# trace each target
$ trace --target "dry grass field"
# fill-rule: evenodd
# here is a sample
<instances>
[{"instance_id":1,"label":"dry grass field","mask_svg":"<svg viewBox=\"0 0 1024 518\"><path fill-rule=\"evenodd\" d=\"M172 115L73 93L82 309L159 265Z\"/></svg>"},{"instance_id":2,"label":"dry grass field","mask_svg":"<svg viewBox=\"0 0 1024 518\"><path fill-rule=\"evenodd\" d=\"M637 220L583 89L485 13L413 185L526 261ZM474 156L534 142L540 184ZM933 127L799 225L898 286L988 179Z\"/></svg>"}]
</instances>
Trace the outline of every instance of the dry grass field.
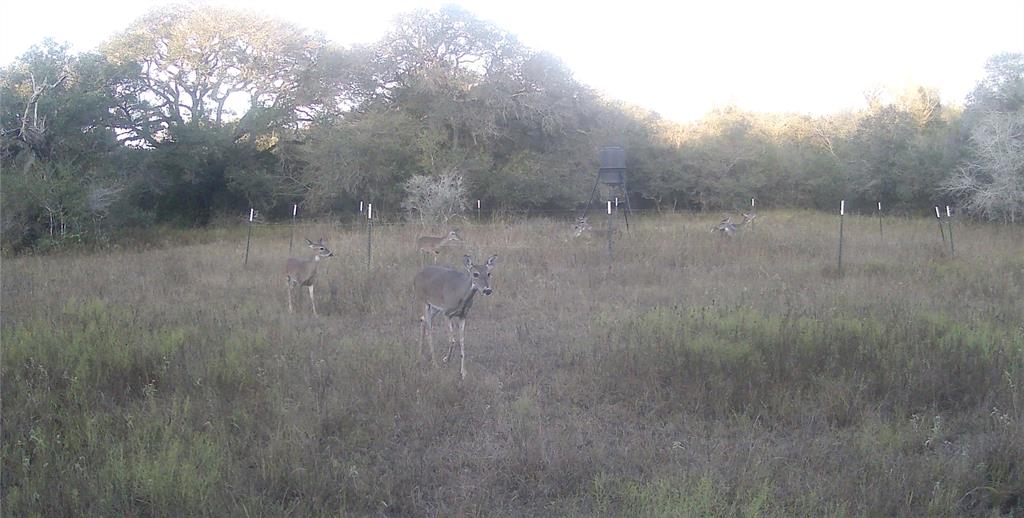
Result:
<instances>
[{"instance_id":1,"label":"dry grass field","mask_svg":"<svg viewBox=\"0 0 1024 518\"><path fill-rule=\"evenodd\" d=\"M873 217L847 217L843 275L836 274L837 217L783 211L764 214L728 243L709 232L718 216L671 215L634 218L631 232L617 237L611 271L605 241L570 240L566 221L535 219L459 224L463 241L441 255L443 263L498 254L491 297L478 296L466 327L468 376L460 383L457 362L434 369L418 357L419 322L411 281L424 259L414 247L420 226L375 227L373 267L367 270L365 230L310 224L300 228L295 239L324 237L337 256L322 265L317 282L317 319L303 290L294 315L288 315L283 270L289 239L287 226L257 228L247 269L243 269L245 227L170 234L162 245L97 253L5 258L2 267L2 508L4 516L320 516L988 516L1024 514L1024 228L960 223L955 228L956 258L948 257L933 219L889 219L882 240ZM435 323L435 342L444 345L447 330Z\"/></svg>"}]
</instances>

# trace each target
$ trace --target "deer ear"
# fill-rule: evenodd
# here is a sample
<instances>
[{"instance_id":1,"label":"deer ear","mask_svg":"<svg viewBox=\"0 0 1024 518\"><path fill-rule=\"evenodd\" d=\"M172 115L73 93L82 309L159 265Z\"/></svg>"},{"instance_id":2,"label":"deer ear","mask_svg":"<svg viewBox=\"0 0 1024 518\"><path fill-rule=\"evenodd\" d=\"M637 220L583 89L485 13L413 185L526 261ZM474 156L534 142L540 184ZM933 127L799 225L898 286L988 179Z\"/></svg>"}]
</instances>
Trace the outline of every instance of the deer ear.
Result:
<instances>
[{"instance_id":1,"label":"deer ear","mask_svg":"<svg viewBox=\"0 0 1024 518\"><path fill-rule=\"evenodd\" d=\"M467 255L464 255L463 261L465 266L467 270L472 268L473 264L471 256Z\"/></svg>"},{"instance_id":2,"label":"deer ear","mask_svg":"<svg viewBox=\"0 0 1024 518\"><path fill-rule=\"evenodd\" d=\"M494 267L496 265L498 257L497 255L493 255L487 260L486 264L489 269Z\"/></svg>"}]
</instances>

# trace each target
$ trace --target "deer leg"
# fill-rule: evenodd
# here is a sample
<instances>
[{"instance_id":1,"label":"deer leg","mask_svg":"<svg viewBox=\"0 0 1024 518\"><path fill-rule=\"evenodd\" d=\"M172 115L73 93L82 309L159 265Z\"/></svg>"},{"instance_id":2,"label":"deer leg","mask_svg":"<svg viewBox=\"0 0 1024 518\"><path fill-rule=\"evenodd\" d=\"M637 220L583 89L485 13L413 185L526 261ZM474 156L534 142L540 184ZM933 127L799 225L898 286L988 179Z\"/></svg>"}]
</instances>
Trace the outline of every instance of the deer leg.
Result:
<instances>
[{"instance_id":1,"label":"deer leg","mask_svg":"<svg viewBox=\"0 0 1024 518\"><path fill-rule=\"evenodd\" d=\"M459 333L460 357L460 371L461 379L465 379L466 375L465 362L465 348L464 344L465 340L465 320L463 317L459 322Z\"/></svg>"},{"instance_id":2,"label":"deer leg","mask_svg":"<svg viewBox=\"0 0 1024 518\"><path fill-rule=\"evenodd\" d=\"M294 313L293 306L293 286L290 280L287 284L288 306L289 313L292 314Z\"/></svg>"},{"instance_id":3,"label":"deer leg","mask_svg":"<svg viewBox=\"0 0 1024 518\"><path fill-rule=\"evenodd\" d=\"M429 351L430 355L429 360L432 364L435 363L434 355L434 351L431 332L432 320L432 312L429 304L424 304L424 312L421 321L420 354L422 360L424 352L423 344L426 340L429 344Z\"/></svg>"},{"instance_id":4,"label":"deer leg","mask_svg":"<svg viewBox=\"0 0 1024 518\"><path fill-rule=\"evenodd\" d=\"M420 334L419 338L418 347L420 362L424 358L424 344L426 336L426 311L423 311L420 316Z\"/></svg>"},{"instance_id":5,"label":"deer leg","mask_svg":"<svg viewBox=\"0 0 1024 518\"><path fill-rule=\"evenodd\" d=\"M454 318L448 318L448 325L449 347L447 352L442 359L442 362L446 364L449 360L453 351L456 342L456 338L454 328Z\"/></svg>"},{"instance_id":6,"label":"deer leg","mask_svg":"<svg viewBox=\"0 0 1024 518\"><path fill-rule=\"evenodd\" d=\"M314 316L318 316L315 303L314 294L314 287L312 284L308 286L309 295L311 300L312 306L312 308Z\"/></svg>"},{"instance_id":7,"label":"deer leg","mask_svg":"<svg viewBox=\"0 0 1024 518\"><path fill-rule=\"evenodd\" d=\"M437 364L435 351L433 343L432 326L432 320L437 313L433 309L428 306L429 317L428 322L428 338L429 350L431 357L431 363L436 366Z\"/></svg>"}]
</instances>

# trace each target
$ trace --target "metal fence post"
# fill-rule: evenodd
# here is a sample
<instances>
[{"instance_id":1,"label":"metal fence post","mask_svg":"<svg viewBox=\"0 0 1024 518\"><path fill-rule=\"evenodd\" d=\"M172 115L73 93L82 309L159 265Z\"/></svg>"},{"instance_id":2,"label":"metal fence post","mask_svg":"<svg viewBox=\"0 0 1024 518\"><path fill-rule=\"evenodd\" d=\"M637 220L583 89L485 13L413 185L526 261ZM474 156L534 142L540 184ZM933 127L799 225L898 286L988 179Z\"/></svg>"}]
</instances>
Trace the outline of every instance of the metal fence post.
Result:
<instances>
[{"instance_id":1,"label":"metal fence post","mask_svg":"<svg viewBox=\"0 0 1024 518\"><path fill-rule=\"evenodd\" d=\"M294 234L295 225L297 212L297 204L293 204L293 212L292 217L290 237L289 244L289 254L291 254L293 248Z\"/></svg>"},{"instance_id":2,"label":"metal fence post","mask_svg":"<svg viewBox=\"0 0 1024 518\"><path fill-rule=\"evenodd\" d=\"M250 245L251 239L252 225L254 217L254 209L250 207L250 211L247 236L246 250L244 262L244 266L247 266L248 259L249 255Z\"/></svg>"},{"instance_id":3,"label":"metal fence post","mask_svg":"<svg viewBox=\"0 0 1024 518\"><path fill-rule=\"evenodd\" d=\"M880 201L877 202L878 211L879 227L880 239L884 239L883 229L882 214L882 206Z\"/></svg>"},{"instance_id":4,"label":"metal fence post","mask_svg":"<svg viewBox=\"0 0 1024 518\"><path fill-rule=\"evenodd\" d=\"M838 259L838 273L841 277L842 273L842 262L843 240L843 227L845 211L845 200L841 200L840 219L839 236Z\"/></svg>"},{"instance_id":5,"label":"metal fence post","mask_svg":"<svg viewBox=\"0 0 1024 518\"><path fill-rule=\"evenodd\" d=\"M951 258L955 258L955 250L953 236L953 231L951 215L950 207L947 205L946 207L947 223L949 235L949 239L951 252Z\"/></svg>"},{"instance_id":6,"label":"metal fence post","mask_svg":"<svg viewBox=\"0 0 1024 518\"><path fill-rule=\"evenodd\" d=\"M371 267L372 253L372 203L367 204L367 267L368 271Z\"/></svg>"},{"instance_id":7,"label":"metal fence post","mask_svg":"<svg viewBox=\"0 0 1024 518\"><path fill-rule=\"evenodd\" d=\"M612 202L609 200L607 203L607 217L608 215L607 224L608 250L608 256L609 260L608 267L609 273L612 269L613 260L612 243Z\"/></svg>"}]
</instances>

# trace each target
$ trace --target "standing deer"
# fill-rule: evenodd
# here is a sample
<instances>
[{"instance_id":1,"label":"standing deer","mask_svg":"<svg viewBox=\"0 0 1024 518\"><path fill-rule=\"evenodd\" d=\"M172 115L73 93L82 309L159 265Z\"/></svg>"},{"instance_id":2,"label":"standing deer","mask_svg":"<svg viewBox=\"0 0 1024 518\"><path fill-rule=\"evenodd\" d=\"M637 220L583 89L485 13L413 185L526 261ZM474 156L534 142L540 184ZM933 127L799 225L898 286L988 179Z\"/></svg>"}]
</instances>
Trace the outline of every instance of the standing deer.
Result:
<instances>
[{"instance_id":1,"label":"standing deer","mask_svg":"<svg viewBox=\"0 0 1024 518\"><path fill-rule=\"evenodd\" d=\"M435 363L435 355L431 330L433 317L443 312L448 319L449 346L448 351L442 359L444 363L448 362L455 346L455 337L454 326L457 320L459 329L460 365L460 375L463 380L466 376L465 361L465 322L477 291L489 296L493 292L490 283L491 272L497 261L498 255L492 255L484 265L474 265L470 255L465 255L463 260L465 271L449 267L432 265L424 268L414 277L414 288L417 299L423 306L423 315L421 319L421 333L419 345L421 358L424 352L423 347L424 338L428 342L431 362Z\"/></svg>"},{"instance_id":2,"label":"standing deer","mask_svg":"<svg viewBox=\"0 0 1024 518\"><path fill-rule=\"evenodd\" d=\"M434 237L426 236L417 238L417 247L421 252L433 254L433 261L436 262L441 250L448 242L461 240L457 234L458 229L453 229L445 237Z\"/></svg>"},{"instance_id":3,"label":"standing deer","mask_svg":"<svg viewBox=\"0 0 1024 518\"><path fill-rule=\"evenodd\" d=\"M727 237L731 238L740 231L742 227L756 218L756 214L752 213L743 213L743 221L737 224L732 222L731 217L728 217L724 219L712 229L713 232L717 232Z\"/></svg>"},{"instance_id":4,"label":"standing deer","mask_svg":"<svg viewBox=\"0 0 1024 518\"><path fill-rule=\"evenodd\" d=\"M288 305L289 313L293 313L293 289L297 286L306 286L308 289L314 315L318 317L314 297L314 282L321 259L334 256L333 252L325 246L322 238L317 242L306 239L308 247L316 251L316 255L308 258L287 258L285 272L287 277L288 295Z\"/></svg>"}]
</instances>

